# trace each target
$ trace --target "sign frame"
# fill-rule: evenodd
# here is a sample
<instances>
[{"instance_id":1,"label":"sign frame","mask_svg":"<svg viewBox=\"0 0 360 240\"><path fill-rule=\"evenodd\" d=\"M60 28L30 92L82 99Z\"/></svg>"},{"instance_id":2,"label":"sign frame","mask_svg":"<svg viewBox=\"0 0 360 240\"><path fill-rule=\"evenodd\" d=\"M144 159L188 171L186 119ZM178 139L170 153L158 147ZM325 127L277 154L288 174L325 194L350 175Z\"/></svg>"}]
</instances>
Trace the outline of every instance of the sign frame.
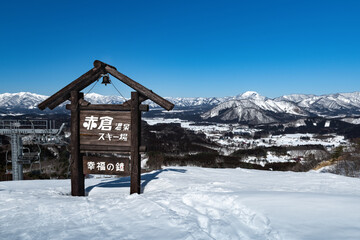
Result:
<instances>
[{"instance_id":1,"label":"sign frame","mask_svg":"<svg viewBox=\"0 0 360 240\"><path fill-rule=\"evenodd\" d=\"M149 105L142 105L141 103L149 99L168 111L174 109L174 104L127 76L119 72L115 67L101 61L95 60L91 69L67 85L39 104L38 107L41 111L47 108L51 110L68 100L72 103L66 105L66 109L71 110L71 135L70 139L71 157L71 196L85 196L85 180L83 172L83 152L90 152L99 153L104 152L109 153L126 152L131 154L131 181L130 194L135 193L140 194L140 179L141 175L140 154L140 149L144 149L144 146L140 146L141 126L141 111L149 111ZM106 146L108 145L97 146L80 144L80 109L95 110L124 111L131 111L131 146ZM81 91L104 76L104 74L109 74L136 91L131 93L131 99L121 104L116 105L112 104L102 104L92 105L84 99L84 95Z\"/></svg>"}]
</instances>

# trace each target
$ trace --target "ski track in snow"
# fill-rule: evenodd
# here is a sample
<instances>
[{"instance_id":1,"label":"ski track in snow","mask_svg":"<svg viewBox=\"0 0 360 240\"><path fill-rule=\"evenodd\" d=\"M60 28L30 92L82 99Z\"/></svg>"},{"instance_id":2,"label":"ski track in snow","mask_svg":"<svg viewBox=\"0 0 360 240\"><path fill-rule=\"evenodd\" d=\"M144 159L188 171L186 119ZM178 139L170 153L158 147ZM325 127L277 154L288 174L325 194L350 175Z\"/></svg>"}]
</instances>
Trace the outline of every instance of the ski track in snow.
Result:
<instances>
[{"instance_id":1,"label":"ski track in snow","mask_svg":"<svg viewBox=\"0 0 360 240\"><path fill-rule=\"evenodd\" d=\"M201 185L195 189L200 193L189 193L182 196L177 196L182 200L173 205L169 200L156 201L149 199L145 199L158 207L163 211L167 212L174 224L180 226L185 226L188 232L188 236L183 239L279 239L277 235L270 226L270 221L265 217L240 204L238 198L232 193L227 193L219 198L218 193L210 194L211 190L206 188L201 190ZM164 200L169 198L163 195Z\"/></svg>"},{"instance_id":2,"label":"ski track in snow","mask_svg":"<svg viewBox=\"0 0 360 240\"><path fill-rule=\"evenodd\" d=\"M129 195L129 178L86 179L87 197L70 197L70 180L49 180L0 182L0 239L167 239L183 239L187 240L210 239L226 240L231 239L266 239L270 240L289 239L356 239L360 234L360 200L359 179L349 178L335 175L312 172L305 173L283 172L270 172L240 169L211 169L191 167L178 167L165 169L142 175L143 195Z\"/></svg>"}]
</instances>

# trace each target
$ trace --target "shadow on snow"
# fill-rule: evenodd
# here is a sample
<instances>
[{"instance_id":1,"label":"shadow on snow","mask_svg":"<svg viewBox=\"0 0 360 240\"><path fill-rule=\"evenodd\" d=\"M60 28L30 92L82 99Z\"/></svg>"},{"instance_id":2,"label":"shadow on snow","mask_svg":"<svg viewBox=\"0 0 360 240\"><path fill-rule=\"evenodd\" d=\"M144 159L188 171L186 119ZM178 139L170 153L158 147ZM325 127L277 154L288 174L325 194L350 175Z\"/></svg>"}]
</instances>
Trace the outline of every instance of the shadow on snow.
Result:
<instances>
[{"instance_id":1,"label":"shadow on snow","mask_svg":"<svg viewBox=\"0 0 360 240\"><path fill-rule=\"evenodd\" d=\"M85 190L86 197L91 192L93 188L97 187L106 188L116 188L129 187L130 189L130 177L122 177L112 181L99 183L95 185L87 187ZM158 175L163 172L171 171L174 172L184 173L187 171L183 169L176 169L168 168L166 169L161 169L150 173L142 174L141 177L141 193L143 193L147 185L150 181L158 179Z\"/></svg>"}]
</instances>

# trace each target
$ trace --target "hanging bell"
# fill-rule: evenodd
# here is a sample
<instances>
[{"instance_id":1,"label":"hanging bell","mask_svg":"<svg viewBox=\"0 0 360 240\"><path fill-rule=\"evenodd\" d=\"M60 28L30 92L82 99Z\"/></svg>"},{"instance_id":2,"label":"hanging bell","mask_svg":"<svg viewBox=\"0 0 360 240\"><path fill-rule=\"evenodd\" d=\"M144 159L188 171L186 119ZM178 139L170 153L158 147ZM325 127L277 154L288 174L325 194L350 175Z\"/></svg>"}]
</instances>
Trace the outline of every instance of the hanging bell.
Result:
<instances>
[{"instance_id":1,"label":"hanging bell","mask_svg":"<svg viewBox=\"0 0 360 240\"><path fill-rule=\"evenodd\" d=\"M102 85L103 84L105 84L105 87L106 85L111 83L110 80L109 75L107 74L105 75L103 75Z\"/></svg>"}]
</instances>

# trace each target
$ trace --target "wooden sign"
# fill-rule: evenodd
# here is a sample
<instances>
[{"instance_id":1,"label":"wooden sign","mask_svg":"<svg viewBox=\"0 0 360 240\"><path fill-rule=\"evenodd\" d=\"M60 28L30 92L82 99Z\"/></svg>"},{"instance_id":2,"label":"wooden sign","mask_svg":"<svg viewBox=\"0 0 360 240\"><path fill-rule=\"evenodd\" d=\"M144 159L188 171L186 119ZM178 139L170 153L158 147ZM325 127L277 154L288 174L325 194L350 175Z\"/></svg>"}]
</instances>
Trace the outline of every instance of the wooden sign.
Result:
<instances>
[{"instance_id":1,"label":"wooden sign","mask_svg":"<svg viewBox=\"0 0 360 240\"><path fill-rule=\"evenodd\" d=\"M105 157L100 157L84 156L83 159L83 173L86 174L96 174L117 175L128 175L130 174L129 165L129 158L125 158Z\"/></svg>"},{"instance_id":2,"label":"wooden sign","mask_svg":"<svg viewBox=\"0 0 360 240\"><path fill-rule=\"evenodd\" d=\"M104 153L108 150L113 151L115 147L131 147L131 111L106 111L80 110L80 144L82 149L90 149L88 150L102 149Z\"/></svg>"},{"instance_id":3,"label":"wooden sign","mask_svg":"<svg viewBox=\"0 0 360 240\"><path fill-rule=\"evenodd\" d=\"M153 101L168 111L174 108L174 104L163 98L139 83L121 73L114 67L97 60L94 63L94 67L38 105L39 109L43 110L47 108L53 109L69 99L72 104L67 104L66 108L71 111L71 194L74 196L85 196L85 186L84 173L115 174L129 172L129 159L83 157L83 152L106 153L112 153L125 152L130 153L131 158L130 185L130 194L136 193L141 194L141 167L140 150L145 148L140 146L141 138L141 111L149 111L148 105L141 104L148 99ZM131 99L121 104L92 104L84 99L84 95L81 91L96 81L106 74L110 74L136 91L131 93Z\"/></svg>"}]
</instances>

